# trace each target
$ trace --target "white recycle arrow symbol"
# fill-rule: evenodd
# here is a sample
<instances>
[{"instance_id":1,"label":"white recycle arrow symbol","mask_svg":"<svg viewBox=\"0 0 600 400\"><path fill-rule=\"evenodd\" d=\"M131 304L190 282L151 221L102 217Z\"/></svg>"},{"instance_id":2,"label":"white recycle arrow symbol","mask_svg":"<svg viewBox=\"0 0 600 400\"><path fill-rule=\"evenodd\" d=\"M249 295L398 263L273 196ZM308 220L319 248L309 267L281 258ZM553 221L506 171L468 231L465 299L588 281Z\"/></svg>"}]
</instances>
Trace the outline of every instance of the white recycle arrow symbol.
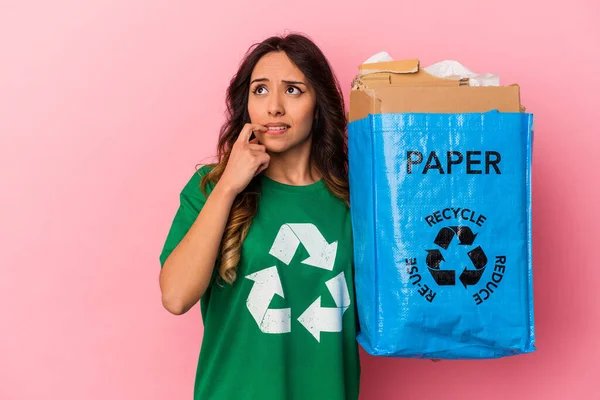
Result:
<instances>
[{"instance_id":1,"label":"white recycle arrow symbol","mask_svg":"<svg viewBox=\"0 0 600 400\"><path fill-rule=\"evenodd\" d=\"M246 276L246 278L255 281L246 302L249 310L262 332L278 334L283 333L287 333L291 331L291 308L277 309L269 309L269 305L274 296L277 295L284 298L283 290L276 265Z\"/></svg>"},{"instance_id":2,"label":"white recycle arrow symbol","mask_svg":"<svg viewBox=\"0 0 600 400\"><path fill-rule=\"evenodd\" d=\"M340 274L326 282L326 284L335 302L336 307L328 308L321 307L321 296L318 297L316 301L311 304L298 319L301 324L320 342L320 336L321 332L342 332L342 319L343 315L350 305L350 296L344 272Z\"/></svg>"},{"instance_id":3,"label":"white recycle arrow symbol","mask_svg":"<svg viewBox=\"0 0 600 400\"><path fill-rule=\"evenodd\" d=\"M337 241L330 244L327 242L315 225L306 223L298 224L285 224L280 229L271 248L269 253L287 265L290 263L300 243L305 247L309 254L309 258L305 259L302 263L331 271L333 268L337 252Z\"/></svg>"}]
</instances>

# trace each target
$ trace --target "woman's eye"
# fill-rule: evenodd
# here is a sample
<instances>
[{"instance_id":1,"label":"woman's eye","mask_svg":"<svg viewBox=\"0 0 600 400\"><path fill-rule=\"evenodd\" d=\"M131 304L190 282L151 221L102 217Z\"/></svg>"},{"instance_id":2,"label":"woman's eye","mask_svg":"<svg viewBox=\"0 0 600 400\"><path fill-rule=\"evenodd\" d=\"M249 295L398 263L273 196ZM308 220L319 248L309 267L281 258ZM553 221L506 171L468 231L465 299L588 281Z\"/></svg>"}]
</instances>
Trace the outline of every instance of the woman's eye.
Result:
<instances>
[{"instance_id":1,"label":"woman's eye","mask_svg":"<svg viewBox=\"0 0 600 400\"><path fill-rule=\"evenodd\" d=\"M254 91L255 94L263 94L265 89L267 89L263 86L258 86Z\"/></svg>"},{"instance_id":2,"label":"woman's eye","mask_svg":"<svg viewBox=\"0 0 600 400\"><path fill-rule=\"evenodd\" d=\"M289 86L287 90L287 93L292 94L300 94L303 92L298 88L293 86Z\"/></svg>"}]
</instances>

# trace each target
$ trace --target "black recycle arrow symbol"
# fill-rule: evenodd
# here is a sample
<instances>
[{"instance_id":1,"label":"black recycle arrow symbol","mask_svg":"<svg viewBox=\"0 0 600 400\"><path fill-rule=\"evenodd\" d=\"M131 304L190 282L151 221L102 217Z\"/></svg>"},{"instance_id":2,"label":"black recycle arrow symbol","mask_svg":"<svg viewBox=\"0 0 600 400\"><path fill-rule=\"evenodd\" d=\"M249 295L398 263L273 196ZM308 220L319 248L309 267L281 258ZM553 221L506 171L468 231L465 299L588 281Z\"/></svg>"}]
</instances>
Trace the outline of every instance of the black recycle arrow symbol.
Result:
<instances>
[{"instance_id":1,"label":"black recycle arrow symbol","mask_svg":"<svg viewBox=\"0 0 600 400\"><path fill-rule=\"evenodd\" d=\"M447 249L455 235L459 238L459 245L472 245L477 235L467 226L452 226L441 228L436 237L434 243L443 249ZM488 260L480 245L467 253L476 270L469 270L465 267L459 278L464 287L477 284L481 278ZM433 278L438 285L455 285L455 270L440 270L441 261L445 261L439 249L427 250L426 264Z\"/></svg>"},{"instance_id":2,"label":"black recycle arrow symbol","mask_svg":"<svg viewBox=\"0 0 600 400\"><path fill-rule=\"evenodd\" d=\"M426 263L428 267L429 271L434 279L438 285L455 285L455 270L440 270L440 264L444 259L440 251L436 249L433 250L426 250L428 253L426 259Z\"/></svg>"},{"instance_id":3,"label":"black recycle arrow symbol","mask_svg":"<svg viewBox=\"0 0 600 400\"><path fill-rule=\"evenodd\" d=\"M440 230L435 238L434 243L444 249L447 249L455 234L459 237L459 245L472 245L477 235L473 233L471 229L467 226L452 226L450 227L445 227Z\"/></svg>"},{"instance_id":4,"label":"black recycle arrow symbol","mask_svg":"<svg viewBox=\"0 0 600 400\"><path fill-rule=\"evenodd\" d=\"M474 285L478 283L485 269L487 262L487 257L481 247L479 246L467 253L476 269L474 270L470 270L464 269L459 278L461 282L465 288L469 285Z\"/></svg>"}]
</instances>

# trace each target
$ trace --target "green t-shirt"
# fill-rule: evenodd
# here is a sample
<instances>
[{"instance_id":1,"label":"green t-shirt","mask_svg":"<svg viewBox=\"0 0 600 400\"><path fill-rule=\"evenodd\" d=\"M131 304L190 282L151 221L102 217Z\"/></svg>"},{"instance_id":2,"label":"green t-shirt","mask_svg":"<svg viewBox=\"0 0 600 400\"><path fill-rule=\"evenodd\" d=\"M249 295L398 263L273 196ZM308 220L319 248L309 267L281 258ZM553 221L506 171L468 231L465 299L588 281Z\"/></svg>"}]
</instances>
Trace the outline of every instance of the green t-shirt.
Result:
<instances>
[{"instance_id":1,"label":"green t-shirt","mask_svg":"<svg viewBox=\"0 0 600 400\"><path fill-rule=\"evenodd\" d=\"M356 339L357 321L354 292L352 238L350 214L346 204L328 191L323 180L307 186L294 186L283 184L262 176L258 210L244 243L236 280L233 285L213 280L200 302L204 326L204 333L195 382L194 398L205 400L354 400L358 398L360 371L358 347ZM210 169L203 167L191 179L181 193L181 202L160 257L161 265L191 227L206 200L199 187L201 178Z\"/></svg>"}]
</instances>

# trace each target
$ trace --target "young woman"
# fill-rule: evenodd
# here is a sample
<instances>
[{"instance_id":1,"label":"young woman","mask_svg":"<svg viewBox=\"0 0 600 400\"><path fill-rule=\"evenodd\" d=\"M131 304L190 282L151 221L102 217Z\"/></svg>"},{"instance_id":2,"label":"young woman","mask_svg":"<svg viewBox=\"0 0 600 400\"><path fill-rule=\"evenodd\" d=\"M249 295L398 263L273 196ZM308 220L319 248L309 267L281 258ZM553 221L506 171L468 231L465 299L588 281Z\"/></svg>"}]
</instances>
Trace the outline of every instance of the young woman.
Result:
<instances>
[{"instance_id":1,"label":"young woman","mask_svg":"<svg viewBox=\"0 0 600 400\"><path fill-rule=\"evenodd\" d=\"M220 132L217 164L200 167L180 193L180 203L161 255L160 285L164 307L173 314L184 314L199 301L204 324L204 333L195 382L195 399L326 400L358 399L360 368L356 338L357 324L354 293L352 239L348 192L346 122L344 102L339 84L326 58L317 46L305 36L294 34L282 37L272 37L252 47L246 55L227 91L227 119Z\"/></svg>"}]
</instances>

